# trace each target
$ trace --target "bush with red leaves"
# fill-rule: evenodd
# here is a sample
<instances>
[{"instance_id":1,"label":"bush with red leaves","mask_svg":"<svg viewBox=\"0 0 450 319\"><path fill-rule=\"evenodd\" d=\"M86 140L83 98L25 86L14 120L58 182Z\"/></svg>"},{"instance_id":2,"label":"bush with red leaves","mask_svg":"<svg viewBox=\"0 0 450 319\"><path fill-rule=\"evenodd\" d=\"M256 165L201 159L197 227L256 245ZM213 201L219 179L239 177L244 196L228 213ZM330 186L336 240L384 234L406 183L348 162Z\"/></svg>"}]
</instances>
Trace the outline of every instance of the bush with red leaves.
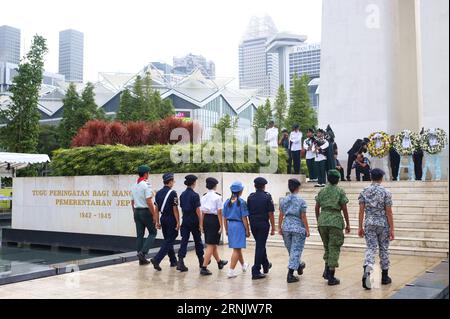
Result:
<instances>
[{"instance_id":1,"label":"bush with red leaves","mask_svg":"<svg viewBox=\"0 0 450 319\"><path fill-rule=\"evenodd\" d=\"M76 147L102 145L113 145L120 144L128 146L136 146L162 144L174 144L178 140L170 141L170 133L177 128L182 128L187 130L190 135L190 143L199 141L194 139L194 128L199 131L200 129L197 122L187 122L174 117L169 117L155 122L130 122L124 123L117 121L110 122L98 120L89 121L79 130L77 135L73 138L71 146Z\"/></svg>"}]
</instances>

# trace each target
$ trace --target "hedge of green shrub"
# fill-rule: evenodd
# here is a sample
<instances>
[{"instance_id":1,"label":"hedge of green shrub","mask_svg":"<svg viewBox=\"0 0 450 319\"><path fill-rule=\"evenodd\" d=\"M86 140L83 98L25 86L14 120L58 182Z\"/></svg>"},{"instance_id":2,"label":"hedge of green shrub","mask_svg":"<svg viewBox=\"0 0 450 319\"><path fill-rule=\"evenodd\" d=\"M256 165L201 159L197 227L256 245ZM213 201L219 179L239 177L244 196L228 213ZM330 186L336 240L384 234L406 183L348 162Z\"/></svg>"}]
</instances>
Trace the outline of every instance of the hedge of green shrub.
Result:
<instances>
[{"instance_id":1,"label":"hedge of green shrub","mask_svg":"<svg viewBox=\"0 0 450 319\"><path fill-rule=\"evenodd\" d=\"M251 145L243 145L245 158L244 163L214 163L205 163L203 160L199 163L193 163L192 160L188 163L175 163L171 160L170 153L173 145L156 145L137 147L130 147L122 145L99 145L91 147L83 147L67 149L60 149L55 151L51 163L52 175L57 176L109 175L135 174L136 170L139 165L146 164L150 166L153 173L161 173L170 171L175 173L190 172L260 172L260 166L266 166L258 161L251 163L247 162L249 152L254 155L255 146ZM279 147L278 154L278 164L277 173L286 173L287 169L287 156L285 150ZM204 150L205 144L189 144L180 147L179 151L188 150L192 158L192 154L196 154L200 150ZM223 145L222 148L224 158L225 150L234 149L228 145ZM306 167L302 166L303 172Z\"/></svg>"}]
</instances>

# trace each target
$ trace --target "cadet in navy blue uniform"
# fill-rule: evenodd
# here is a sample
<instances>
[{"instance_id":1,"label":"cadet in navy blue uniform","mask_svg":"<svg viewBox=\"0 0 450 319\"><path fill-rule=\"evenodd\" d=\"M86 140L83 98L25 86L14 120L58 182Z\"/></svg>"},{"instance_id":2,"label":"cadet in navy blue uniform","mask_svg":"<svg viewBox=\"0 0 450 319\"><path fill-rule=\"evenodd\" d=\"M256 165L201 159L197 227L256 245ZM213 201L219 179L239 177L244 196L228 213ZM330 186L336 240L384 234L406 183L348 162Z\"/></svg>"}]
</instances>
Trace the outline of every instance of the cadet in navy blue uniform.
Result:
<instances>
[{"instance_id":1,"label":"cadet in navy blue uniform","mask_svg":"<svg viewBox=\"0 0 450 319\"><path fill-rule=\"evenodd\" d=\"M256 192L250 194L247 200L251 230L252 233L256 242L254 266L252 268L252 280L263 279L273 265L268 260L266 250L266 242L270 231L272 237L275 233L274 206L271 195L265 191L265 185L267 184L267 180L261 177L257 177L254 181ZM261 266L262 266L264 274L261 273Z\"/></svg>"},{"instance_id":2,"label":"cadet in navy blue uniform","mask_svg":"<svg viewBox=\"0 0 450 319\"><path fill-rule=\"evenodd\" d=\"M199 194L194 191L196 184L197 177L194 175L186 175L184 184L188 187L180 196L180 205L183 216L181 227L181 234L182 238L180 248L178 254L178 261L177 270L184 272L189 270L185 265L183 259L186 257L187 247L190 235L192 233L195 245L196 254L198 258L200 269L203 265L204 255L204 247L202 242L200 226L201 211L200 208L201 206Z\"/></svg>"},{"instance_id":3,"label":"cadet in navy blue uniform","mask_svg":"<svg viewBox=\"0 0 450 319\"><path fill-rule=\"evenodd\" d=\"M170 267L177 267L177 260L173 246L174 242L177 237L180 226L179 220L178 201L177 193L172 188L175 182L173 173L167 173L163 175L164 187L156 193L155 202L158 213L161 212L160 222L164 238L164 241L159 251L155 257L150 260L156 270L161 271L160 263L167 254L170 260Z\"/></svg>"}]
</instances>

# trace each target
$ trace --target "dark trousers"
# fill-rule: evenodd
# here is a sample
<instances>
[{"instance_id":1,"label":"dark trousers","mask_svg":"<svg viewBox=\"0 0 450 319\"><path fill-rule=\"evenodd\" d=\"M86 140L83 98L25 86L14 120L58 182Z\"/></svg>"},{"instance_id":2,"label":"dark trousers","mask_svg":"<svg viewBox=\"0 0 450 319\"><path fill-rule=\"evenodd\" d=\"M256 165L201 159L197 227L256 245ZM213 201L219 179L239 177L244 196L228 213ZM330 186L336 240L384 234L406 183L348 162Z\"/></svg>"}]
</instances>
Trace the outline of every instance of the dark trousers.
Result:
<instances>
[{"instance_id":1,"label":"dark trousers","mask_svg":"<svg viewBox=\"0 0 450 319\"><path fill-rule=\"evenodd\" d=\"M157 231L153 222L153 218L148 208L135 208L134 211L134 219L136 226L136 231L137 235L136 246L137 252L147 254L149 250L153 245L157 234ZM146 228L149 234L148 237L144 240L145 232Z\"/></svg>"},{"instance_id":2,"label":"dark trousers","mask_svg":"<svg viewBox=\"0 0 450 319\"><path fill-rule=\"evenodd\" d=\"M293 161L292 157L292 153L289 149L287 152L288 152L287 167L287 173L290 174L292 173L292 161Z\"/></svg>"},{"instance_id":3,"label":"dark trousers","mask_svg":"<svg viewBox=\"0 0 450 319\"><path fill-rule=\"evenodd\" d=\"M399 155L395 156L396 155L390 155L389 159L390 161L391 170L393 179L394 181L398 180L400 161L400 157Z\"/></svg>"},{"instance_id":4,"label":"dark trousers","mask_svg":"<svg viewBox=\"0 0 450 319\"><path fill-rule=\"evenodd\" d=\"M270 225L268 221L250 221L251 231L255 240L255 253L254 264L252 268L252 275L257 275L261 273L261 266L264 269L268 269L269 263L267 256L266 248L266 244L269 233Z\"/></svg>"},{"instance_id":5,"label":"dark trousers","mask_svg":"<svg viewBox=\"0 0 450 319\"><path fill-rule=\"evenodd\" d=\"M416 180L420 180L422 179L423 171L422 167L423 159L423 155L424 157L423 151L418 151L413 154L414 170L415 174L415 178Z\"/></svg>"},{"instance_id":6,"label":"dark trousers","mask_svg":"<svg viewBox=\"0 0 450 319\"><path fill-rule=\"evenodd\" d=\"M356 179L357 181L361 181L361 175L363 175L363 181L370 181L370 170L369 166L363 167L357 165L355 171L356 169Z\"/></svg>"},{"instance_id":7,"label":"dark trousers","mask_svg":"<svg viewBox=\"0 0 450 319\"><path fill-rule=\"evenodd\" d=\"M298 151L291 151L291 153L293 164L294 170L294 174L300 174L301 160L300 154L300 150Z\"/></svg>"},{"instance_id":8,"label":"dark trousers","mask_svg":"<svg viewBox=\"0 0 450 319\"><path fill-rule=\"evenodd\" d=\"M323 161L317 161L315 162L316 170L318 174L318 184L326 184L326 173L327 161L325 160L321 160Z\"/></svg>"},{"instance_id":9,"label":"dark trousers","mask_svg":"<svg viewBox=\"0 0 450 319\"><path fill-rule=\"evenodd\" d=\"M157 254L153 259L159 264L163 259L167 254L170 260L170 263L176 263L177 260L174 249L174 243L178 235L178 231L176 229L176 222L175 218L172 214L168 216L162 215L161 220L161 226L163 234L164 240Z\"/></svg>"},{"instance_id":10,"label":"dark trousers","mask_svg":"<svg viewBox=\"0 0 450 319\"><path fill-rule=\"evenodd\" d=\"M348 158L347 167L347 179L350 179L352 169L354 161L356 160L356 154L349 154Z\"/></svg>"},{"instance_id":11,"label":"dark trousers","mask_svg":"<svg viewBox=\"0 0 450 319\"><path fill-rule=\"evenodd\" d=\"M313 158L311 159L306 159L306 162L309 174L309 179L312 180L310 179L314 180L318 178L317 175L317 171L315 163L315 159Z\"/></svg>"},{"instance_id":12,"label":"dark trousers","mask_svg":"<svg viewBox=\"0 0 450 319\"><path fill-rule=\"evenodd\" d=\"M339 169L335 168L340 172L341 177L341 181L345 181L344 172L344 170L341 166Z\"/></svg>"},{"instance_id":13,"label":"dark trousers","mask_svg":"<svg viewBox=\"0 0 450 319\"><path fill-rule=\"evenodd\" d=\"M196 254L199 260L202 260L204 255L204 246L202 241L201 234L199 227L198 216L183 216L183 221L180 229L182 240L181 238L180 248L178 252L178 258L185 258L186 256L188 243L190 238L190 234L192 233L195 245Z\"/></svg>"}]
</instances>

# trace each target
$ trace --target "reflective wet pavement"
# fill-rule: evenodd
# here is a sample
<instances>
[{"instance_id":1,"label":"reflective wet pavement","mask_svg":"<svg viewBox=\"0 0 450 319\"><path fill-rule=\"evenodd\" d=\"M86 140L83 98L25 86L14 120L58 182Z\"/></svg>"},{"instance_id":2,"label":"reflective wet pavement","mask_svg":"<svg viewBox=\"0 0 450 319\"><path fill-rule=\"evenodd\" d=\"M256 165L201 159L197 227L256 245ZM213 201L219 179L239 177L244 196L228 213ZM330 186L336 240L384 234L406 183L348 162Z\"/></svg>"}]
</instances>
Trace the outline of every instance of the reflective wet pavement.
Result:
<instances>
[{"instance_id":1,"label":"reflective wet pavement","mask_svg":"<svg viewBox=\"0 0 450 319\"><path fill-rule=\"evenodd\" d=\"M203 277L199 275L195 252L189 251L186 260L189 271L182 274L170 267L166 258L161 265L163 270L157 273L152 266L139 266L137 262L131 262L12 284L0 286L0 298L170 298L174 299L197 298L283 298L352 298L388 298L394 293L440 262L440 258L392 255L390 274L394 282L387 286L376 285L371 291L365 291L361 286L363 254L358 252L343 252L340 262L340 267L335 275L342 280L340 286L329 287L321 276L323 269L322 250L305 249L303 261L307 262L305 272L298 283L286 284L287 260L286 249L279 247L268 247L269 259L273 262L273 267L268 277L262 280L251 281L251 273L242 273L237 278L227 279L228 266L219 272L214 261L210 266L213 276ZM251 244L244 252L245 259L251 263L255 249ZM219 249L221 258L230 259L231 250L222 245Z\"/></svg>"}]
</instances>

